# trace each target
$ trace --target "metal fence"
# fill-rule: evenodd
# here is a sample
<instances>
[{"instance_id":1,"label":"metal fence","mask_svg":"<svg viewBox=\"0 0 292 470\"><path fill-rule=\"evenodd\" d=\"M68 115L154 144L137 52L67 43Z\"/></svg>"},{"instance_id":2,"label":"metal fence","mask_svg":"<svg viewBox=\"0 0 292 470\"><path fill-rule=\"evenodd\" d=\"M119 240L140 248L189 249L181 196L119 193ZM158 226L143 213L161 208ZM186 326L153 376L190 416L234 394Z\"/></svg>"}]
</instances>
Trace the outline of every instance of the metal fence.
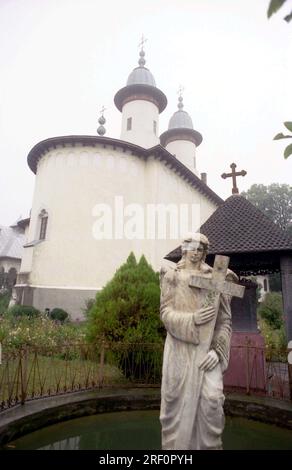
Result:
<instances>
[{"instance_id":1,"label":"metal fence","mask_svg":"<svg viewBox=\"0 0 292 470\"><path fill-rule=\"evenodd\" d=\"M231 347L229 366L224 376L224 387L226 391L237 391L251 395L254 394L267 396L280 399L292 399L291 392L291 388L289 385L289 376L291 376L292 370L289 374L289 365L287 360L288 350L276 350L253 346L247 341L245 344Z\"/></svg>"},{"instance_id":2,"label":"metal fence","mask_svg":"<svg viewBox=\"0 0 292 470\"><path fill-rule=\"evenodd\" d=\"M140 344L108 343L102 342L96 345L80 344L69 344L60 349L32 348L23 348L19 350L2 351L2 363L0 367L0 411L29 400L79 391L105 387L160 386L161 379L163 348L163 344ZM264 349L244 345L231 348L230 366L224 377L225 390L237 391L249 394L259 394L284 399L290 399L288 363L275 358Z\"/></svg>"}]
</instances>

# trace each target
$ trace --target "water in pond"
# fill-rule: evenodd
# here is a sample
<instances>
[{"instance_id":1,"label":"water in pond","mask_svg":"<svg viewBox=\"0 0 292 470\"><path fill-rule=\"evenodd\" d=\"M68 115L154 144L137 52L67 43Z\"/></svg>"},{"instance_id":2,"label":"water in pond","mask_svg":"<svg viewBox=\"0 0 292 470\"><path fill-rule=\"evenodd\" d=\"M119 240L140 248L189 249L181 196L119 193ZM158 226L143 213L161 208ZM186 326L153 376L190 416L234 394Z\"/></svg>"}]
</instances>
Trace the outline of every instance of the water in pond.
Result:
<instances>
[{"instance_id":1,"label":"water in pond","mask_svg":"<svg viewBox=\"0 0 292 470\"><path fill-rule=\"evenodd\" d=\"M158 411L131 411L102 414L75 419L47 427L22 437L8 444L5 448L12 449L79 450L156 450L160 449L160 427ZM227 417L223 440L223 446L225 450L238 449L288 449L292 450L292 431L242 418L233 418Z\"/></svg>"}]
</instances>

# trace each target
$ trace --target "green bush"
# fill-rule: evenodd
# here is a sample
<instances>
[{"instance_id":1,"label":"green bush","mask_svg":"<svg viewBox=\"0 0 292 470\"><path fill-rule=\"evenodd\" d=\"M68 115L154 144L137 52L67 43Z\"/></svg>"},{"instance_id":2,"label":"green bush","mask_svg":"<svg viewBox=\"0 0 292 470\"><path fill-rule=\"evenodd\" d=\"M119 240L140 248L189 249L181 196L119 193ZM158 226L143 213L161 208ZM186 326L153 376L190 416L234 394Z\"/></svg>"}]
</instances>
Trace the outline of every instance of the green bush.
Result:
<instances>
[{"instance_id":1,"label":"green bush","mask_svg":"<svg viewBox=\"0 0 292 470\"><path fill-rule=\"evenodd\" d=\"M9 302L11 297L11 292L10 290L6 290L0 293L0 315L3 315L8 309Z\"/></svg>"},{"instance_id":2,"label":"green bush","mask_svg":"<svg viewBox=\"0 0 292 470\"><path fill-rule=\"evenodd\" d=\"M84 301L85 306L82 310L83 315L86 317L88 317L89 313L95 302L95 299L93 298L89 298Z\"/></svg>"},{"instance_id":3,"label":"green bush","mask_svg":"<svg viewBox=\"0 0 292 470\"><path fill-rule=\"evenodd\" d=\"M258 308L258 312L259 316L263 319L269 324L272 329L280 329L283 325L283 310L282 297L280 293L275 292L271 292L266 294L265 298Z\"/></svg>"},{"instance_id":4,"label":"green bush","mask_svg":"<svg viewBox=\"0 0 292 470\"><path fill-rule=\"evenodd\" d=\"M265 345L266 349L265 353L267 361L280 361L287 362L287 341L284 324L278 329L271 328L267 321L260 319L259 324L260 330L265 340Z\"/></svg>"},{"instance_id":5,"label":"green bush","mask_svg":"<svg viewBox=\"0 0 292 470\"><path fill-rule=\"evenodd\" d=\"M159 342L162 337L162 333L163 329L159 317L160 294L158 273L155 273L151 267L147 262L143 255L138 264L133 253L131 253L126 262L116 272L113 278L101 291L97 293L95 301L88 314L88 338L90 342L94 342L99 338L103 338L108 341L124 341L132 343L143 342Z\"/></svg>"},{"instance_id":6,"label":"green bush","mask_svg":"<svg viewBox=\"0 0 292 470\"><path fill-rule=\"evenodd\" d=\"M66 311L60 308L55 308L51 310L50 315L49 315L51 319L56 321L56 320L62 323L63 323L68 319L69 315Z\"/></svg>"},{"instance_id":7,"label":"green bush","mask_svg":"<svg viewBox=\"0 0 292 470\"><path fill-rule=\"evenodd\" d=\"M33 318L37 317L41 315L41 312L34 307L33 306L19 305L15 305L10 308L9 308L8 312L9 316L16 318L19 317L26 317Z\"/></svg>"},{"instance_id":8,"label":"green bush","mask_svg":"<svg viewBox=\"0 0 292 470\"><path fill-rule=\"evenodd\" d=\"M4 350L18 350L25 346L28 346L42 350L46 353L50 351L51 353L68 357L76 357L76 352L85 341L83 328L70 323L60 324L55 322L43 315L36 317L23 316L15 318L8 315L0 319L0 340L3 344Z\"/></svg>"},{"instance_id":9,"label":"green bush","mask_svg":"<svg viewBox=\"0 0 292 470\"><path fill-rule=\"evenodd\" d=\"M89 312L88 316L87 337L90 343L97 343L101 338L108 342L121 342L129 344L154 343L162 343L165 335L163 327L159 317L160 295L159 280L159 276L147 262L143 255L138 264L133 253L131 253L127 260L116 272L112 280L106 284L102 291L98 292L94 303ZM125 364L127 361L133 363L134 357L134 353L128 353L132 355L123 361L124 363L118 362L127 377L130 373ZM147 352L147 362L154 359Z\"/></svg>"}]
</instances>

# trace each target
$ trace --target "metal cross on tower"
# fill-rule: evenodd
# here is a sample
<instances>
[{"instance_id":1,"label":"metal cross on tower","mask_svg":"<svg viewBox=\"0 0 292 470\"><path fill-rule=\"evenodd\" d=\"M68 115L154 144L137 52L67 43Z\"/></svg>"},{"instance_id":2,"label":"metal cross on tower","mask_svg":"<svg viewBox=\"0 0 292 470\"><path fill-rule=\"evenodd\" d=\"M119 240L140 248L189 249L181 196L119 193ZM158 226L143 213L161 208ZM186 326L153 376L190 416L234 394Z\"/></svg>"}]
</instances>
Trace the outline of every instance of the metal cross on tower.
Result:
<instances>
[{"instance_id":1,"label":"metal cross on tower","mask_svg":"<svg viewBox=\"0 0 292 470\"><path fill-rule=\"evenodd\" d=\"M141 47L141 51L142 50L144 49L144 45L147 41L149 39L145 38L144 34L142 34L141 40L138 46Z\"/></svg>"},{"instance_id":2,"label":"metal cross on tower","mask_svg":"<svg viewBox=\"0 0 292 470\"><path fill-rule=\"evenodd\" d=\"M179 85L179 87L177 91L177 92L179 96L179 97L183 95L182 94L184 91L184 87L181 85Z\"/></svg>"},{"instance_id":3,"label":"metal cross on tower","mask_svg":"<svg viewBox=\"0 0 292 470\"><path fill-rule=\"evenodd\" d=\"M232 193L233 194L238 194L239 192L238 188L236 184L236 177L239 176L244 176L248 173L244 170L237 172L235 170L237 165L234 163L233 162L230 166L232 170L232 172L230 173L224 173L220 176L224 179L229 178L227 177L232 177L233 184Z\"/></svg>"}]
</instances>

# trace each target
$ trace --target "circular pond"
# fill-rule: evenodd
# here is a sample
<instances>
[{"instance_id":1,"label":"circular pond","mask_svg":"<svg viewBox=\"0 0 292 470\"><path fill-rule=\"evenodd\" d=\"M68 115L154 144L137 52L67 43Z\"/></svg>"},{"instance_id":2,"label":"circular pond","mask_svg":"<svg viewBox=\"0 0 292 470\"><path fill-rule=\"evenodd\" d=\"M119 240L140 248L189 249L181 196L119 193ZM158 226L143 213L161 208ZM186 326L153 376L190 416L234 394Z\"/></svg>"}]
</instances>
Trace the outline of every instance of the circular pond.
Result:
<instances>
[{"instance_id":1,"label":"circular pond","mask_svg":"<svg viewBox=\"0 0 292 470\"><path fill-rule=\"evenodd\" d=\"M15 440L6 445L6 449L47 450L160 450L160 427L158 411L129 411L100 414L71 420L44 428ZM226 424L223 436L223 446L225 450L252 450L279 449L292 450L292 432L278 427L242 418L236 418L226 417Z\"/></svg>"}]
</instances>

